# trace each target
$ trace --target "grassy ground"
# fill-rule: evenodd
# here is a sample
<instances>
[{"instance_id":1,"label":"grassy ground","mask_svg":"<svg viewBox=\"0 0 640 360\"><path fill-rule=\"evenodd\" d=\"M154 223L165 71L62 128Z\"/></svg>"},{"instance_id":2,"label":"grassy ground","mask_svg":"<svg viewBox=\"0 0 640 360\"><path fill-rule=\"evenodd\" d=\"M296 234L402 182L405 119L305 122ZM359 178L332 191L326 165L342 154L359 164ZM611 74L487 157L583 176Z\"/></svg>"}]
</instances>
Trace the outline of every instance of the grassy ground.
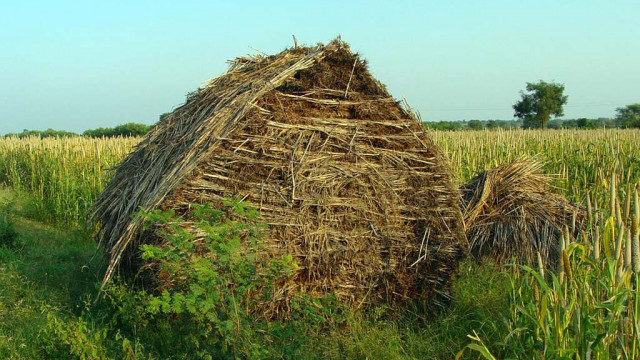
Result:
<instances>
[{"instance_id":1,"label":"grassy ground","mask_svg":"<svg viewBox=\"0 0 640 360\"><path fill-rule=\"evenodd\" d=\"M13 193L6 189L0 191L1 212L15 224L18 235L15 245L11 247L0 247L0 359L31 359L49 357L48 349L58 341L47 327L47 315L54 314L76 319L85 308L85 303L95 298L100 280L99 261L93 241L81 231L66 231L27 219L23 215L29 211ZM362 314L347 314L341 327L314 330L300 337L300 341L293 346L290 341L268 344L270 355L277 358L307 358L402 359L407 358L450 359L469 342L466 335L475 329L487 339L501 339L505 330L501 321L508 297L506 278L489 265L481 266L468 262L463 264L454 285L454 300L449 309L437 312L424 310L418 303L400 311L378 308ZM94 308L91 319L101 318L103 309Z\"/></svg>"},{"instance_id":2,"label":"grassy ground","mask_svg":"<svg viewBox=\"0 0 640 360\"><path fill-rule=\"evenodd\" d=\"M3 211L15 225L18 235L13 247L0 247L0 358L32 359L41 358L42 331L46 322L47 309L61 309L72 312L77 312L82 308L85 300L95 295L98 276L97 260L92 259L95 252L95 246L85 235L78 231L62 231L46 225L26 219L20 215L26 210L15 196L7 190L1 190L0 197Z\"/></svg>"}]
</instances>

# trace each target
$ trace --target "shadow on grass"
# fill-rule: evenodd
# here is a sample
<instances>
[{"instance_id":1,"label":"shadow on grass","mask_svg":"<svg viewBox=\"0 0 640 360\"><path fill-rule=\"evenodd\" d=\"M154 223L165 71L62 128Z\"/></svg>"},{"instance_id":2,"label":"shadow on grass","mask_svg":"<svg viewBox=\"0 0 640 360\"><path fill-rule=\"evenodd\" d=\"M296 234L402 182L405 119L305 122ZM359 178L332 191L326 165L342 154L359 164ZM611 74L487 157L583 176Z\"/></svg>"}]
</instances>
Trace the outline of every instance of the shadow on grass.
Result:
<instances>
[{"instance_id":1,"label":"shadow on grass","mask_svg":"<svg viewBox=\"0 0 640 360\"><path fill-rule=\"evenodd\" d=\"M40 358L41 331L46 324L46 309L52 308L79 315L86 300L95 298L101 277L100 258L96 255L96 244L84 231L58 229L24 218L25 203L13 193L6 190L0 190L0 214L11 221L18 235L11 246L0 246L0 358L6 359L19 358Z\"/></svg>"}]
</instances>

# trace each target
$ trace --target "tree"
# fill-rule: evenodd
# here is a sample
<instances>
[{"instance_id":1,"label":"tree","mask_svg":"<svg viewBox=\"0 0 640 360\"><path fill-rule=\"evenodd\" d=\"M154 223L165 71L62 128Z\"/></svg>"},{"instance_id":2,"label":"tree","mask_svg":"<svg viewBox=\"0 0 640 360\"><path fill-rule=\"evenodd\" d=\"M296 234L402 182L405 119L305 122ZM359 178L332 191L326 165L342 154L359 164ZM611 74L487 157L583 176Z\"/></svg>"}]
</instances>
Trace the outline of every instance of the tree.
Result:
<instances>
[{"instance_id":1,"label":"tree","mask_svg":"<svg viewBox=\"0 0 640 360\"><path fill-rule=\"evenodd\" d=\"M569 96L563 95L564 89L564 84L550 83L541 80L537 83L527 83L526 88L527 93L520 91L521 99L512 106L515 112L514 116L523 120L523 128L545 128L552 114L557 117L564 116L563 107L567 102Z\"/></svg>"},{"instance_id":2,"label":"tree","mask_svg":"<svg viewBox=\"0 0 640 360\"><path fill-rule=\"evenodd\" d=\"M143 135L147 133L151 127L147 125L143 124L131 123L126 123L128 124L119 125L113 128L99 128L95 129L87 130L83 133L84 136L93 137L104 137L127 136L139 136Z\"/></svg>"},{"instance_id":3,"label":"tree","mask_svg":"<svg viewBox=\"0 0 640 360\"><path fill-rule=\"evenodd\" d=\"M469 120L467 124L468 128L474 130L482 130L484 127L483 123L479 120Z\"/></svg>"},{"instance_id":4,"label":"tree","mask_svg":"<svg viewBox=\"0 0 640 360\"><path fill-rule=\"evenodd\" d=\"M495 120L488 120L486 124L486 128L489 129L495 129L499 127L499 125L497 121Z\"/></svg>"},{"instance_id":5,"label":"tree","mask_svg":"<svg viewBox=\"0 0 640 360\"><path fill-rule=\"evenodd\" d=\"M52 137L67 137L78 136L78 134L72 132L61 130L55 130L50 128L44 131L36 130L31 130L25 129L20 133L10 133L5 135L5 137L17 137L22 138L30 136L36 136L41 138Z\"/></svg>"},{"instance_id":6,"label":"tree","mask_svg":"<svg viewBox=\"0 0 640 360\"><path fill-rule=\"evenodd\" d=\"M615 119L616 123L619 127L628 128L640 128L640 103L635 103L622 108L616 108L616 115Z\"/></svg>"},{"instance_id":7,"label":"tree","mask_svg":"<svg viewBox=\"0 0 640 360\"><path fill-rule=\"evenodd\" d=\"M458 130L462 127L462 123L459 121L440 121L438 122L425 122L425 124L429 129L436 130Z\"/></svg>"}]
</instances>

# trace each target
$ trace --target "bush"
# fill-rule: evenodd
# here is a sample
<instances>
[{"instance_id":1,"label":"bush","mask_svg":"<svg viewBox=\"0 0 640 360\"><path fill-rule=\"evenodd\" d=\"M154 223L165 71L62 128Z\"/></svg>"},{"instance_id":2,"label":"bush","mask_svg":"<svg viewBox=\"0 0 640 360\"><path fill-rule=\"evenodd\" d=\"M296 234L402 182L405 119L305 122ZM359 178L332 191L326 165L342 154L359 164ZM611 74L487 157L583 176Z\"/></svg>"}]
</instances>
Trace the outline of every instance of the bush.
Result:
<instances>
[{"instance_id":1,"label":"bush","mask_svg":"<svg viewBox=\"0 0 640 360\"><path fill-rule=\"evenodd\" d=\"M6 246L10 247L13 246L18 235L18 234L12 221L4 214L0 214L0 246Z\"/></svg>"},{"instance_id":2,"label":"bush","mask_svg":"<svg viewBox=\"0 0 640 360\"><path fill-rule=\"evenodd\" d=\"M230 199L225 204L226 209L218 210L209 205L190 205L192 211L183 218L171 211L153 211L141 214L147 221L147 228L152 227L163 240L162 244L141 246L142 255L154 272L156 281L151 290L140 290L120 281L114 281L102 293L103 299L97 307L87 308L80 318L54 313L48 315L48 335L47 354L53 357L66 353L82 358L108 359L113 358L188 358L192 359L233 358L262 359L286 356L297 357L308 333L318 329L332 314L333 308L323 300L302 297L291 303L293 321L272 320L261 314L256 307L268 301L277 283L289 274L295 266L291 256L284 256L280 259L260 260L257 253L261 246L259 239L263 226L257 221L258 211L245 202ZM195 231L187 230L186 223L194 227ZM231 220L230 214L243 221Z\"/></svg>"},{"instance_id":3,"label":"bush","mask_svg":"<svg viewBox=\"0 0 640 360\"><path fill-rule=\"evenodd\" d=\"M258 217L258 211L243 202L227 202L226 206L232 209L236 215L248 219L248 224L226 218L224 211L214 209L209 205L193 205L192 220L196 228L204 232L202 241L195 241L196 235L184 228L184 220L170 211L155 211L143 214L151 224L160 225L159 235L167 241L167 245L141 245L143 259L156 265L158 277L165 277L160 285L165 288L161 293L145 298L146 310L149 314L176 318L176 328L180 328L182 334L190 334L195 354L202 356L216 352L250 355L260 357L261 349L248 346L247 342L256 326L256 319L249 316L249 309L258 303L268 300L271 291L261 291L273 285L282 275L286 275L295 265L289 256L277 261L262 262L255 258L259 244L260 226L252 224Z\"/></svg>"}]
</instances>

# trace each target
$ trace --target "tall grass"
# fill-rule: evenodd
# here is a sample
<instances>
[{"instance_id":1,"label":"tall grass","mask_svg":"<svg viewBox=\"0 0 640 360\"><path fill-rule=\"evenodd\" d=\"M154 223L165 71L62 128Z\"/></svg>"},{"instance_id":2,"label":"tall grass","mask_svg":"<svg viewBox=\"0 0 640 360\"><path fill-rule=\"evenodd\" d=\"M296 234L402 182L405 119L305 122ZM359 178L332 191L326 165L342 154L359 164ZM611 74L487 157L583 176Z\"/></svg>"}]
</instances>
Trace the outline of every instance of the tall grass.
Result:
<instances>
[{"instance_id":1,"label":"tall grass","mask_svg":"<svg viewBox=\"0 0 640 360\"><path fill-rule=\"evenodd\" d=\"M596 202L604 202L607 194L606 185L612 173L617 170L619 182L623 186L618 189L623 192L628 184L637 182L640 175L640 145L640 130L601 129L603 130L510 130L462 132L431 132L434 139L446 153L462 182L470 179L475 173L497 165L513 161L522 155L539 156L547 162L546 170L550 173L558 175L558 185L563 192L573 200L586 203L586 194L595 197Z\"/></svg>"},{"instance_id":2,"label":"tall grass","mask_svg":"<svg viewBox=\"0 0 640 360\"><path fill-rule=\"evenodd\" d=\"M567 196L589 208L587 229L574 239L568 230L561 241L562 257L559 264L541 264L537 267L510 266L506 272L511 284L508 311L503 320L508 328L501 341L487 341L470 329L469 337L473 341L468 347L486 359L504 358L635 359L640 356L640 313L638 272L640 268L640 245L638 241L638 229L639 213L636 194L639 182L640 132L619 130L573 131L556 132L529 131L457 133L434 133L439 143L447 150L461 179L468 179L475 171L514 159L523 154L540 156L547 161L547 170L558 175L557 185ZM575 225L567 223L567 229Z\"/></svg>"},{"instance_id":3,"label":"tall grass","mask_svg":"<svg viewBox=\"0 0 640 360\"><path fill-rule=\"evenodd\" d=\"M35 137L21 138L9 137L0 139L0 183L32 198L32 205L30 211L38 219L56 223L71 224L81 224L85 212L96 197L102 190L108 178L108 169L117 164L124 155L138 142L140 138L122 138L94 139L81 137L59 138L43 138Z\"/></svg>"},{"instance_id":4,"label":"tall grass","mask_svg":"<svg viewBox=\"0 0 640 360\"><path fill-rule=\"evenodd\" d=\"M457 132L431 132L434 139L446 153L461 180L466 181L477 172L493 166L513 160L524 154L541 156L547 163L547 171L559 175L558 184L573 201L585 202L588 194L594 203L605 201L601 186L606 185L607 177L616 170L620 177L620 192L625 192L625 186L640 176L640 164L633 159L640 159L640 131L632 130L607 129L603 130L568 130L540 131L528 130ZM30 137L21 139L15 138L0 138L0 183L33 196L37 212L49 221L71 224L77 223L83 218L84 212L103 188L109 176L108 169L117 164L141 138L123 138L93 139L80 137L66 138L46 138Z\"/></svg>"}]
</instances>

